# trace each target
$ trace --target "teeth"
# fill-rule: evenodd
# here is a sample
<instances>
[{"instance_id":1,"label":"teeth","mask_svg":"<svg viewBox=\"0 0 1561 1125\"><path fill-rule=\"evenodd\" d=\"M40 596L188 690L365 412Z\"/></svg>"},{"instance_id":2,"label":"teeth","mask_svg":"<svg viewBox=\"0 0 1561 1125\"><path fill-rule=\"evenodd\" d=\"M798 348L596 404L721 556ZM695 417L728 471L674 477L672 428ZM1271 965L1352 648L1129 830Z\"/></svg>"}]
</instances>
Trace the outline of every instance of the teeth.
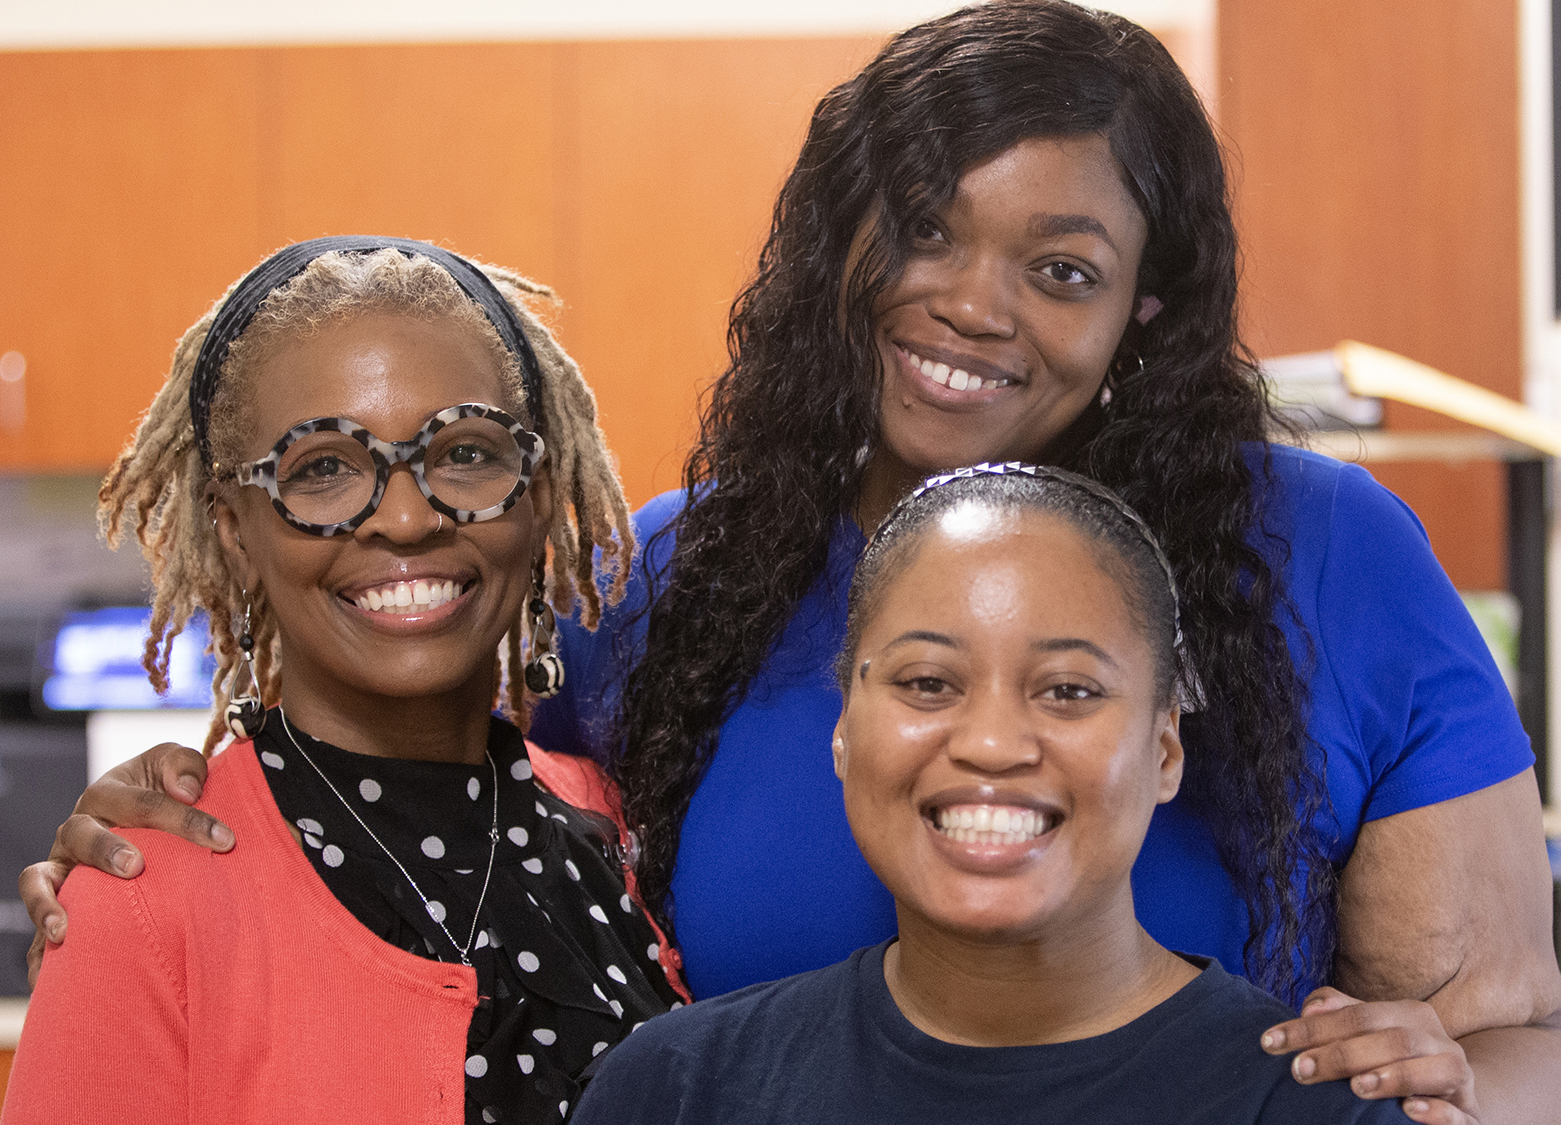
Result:
<instances>
[{"instance_id":1,"label":"teeth","mask_svg":"<svg viewBox=\"0 0 1561 1125\"><path fill-rule=\"evenodd\" d=\"M1009 385L1011 380L1003 379L983 379L961 369L953 368L949 364L925 359L912 353L905 352L911 365L916 368L926 377L939 384L954 390L966 391L987 390Z\"/></svg>"},{"instance_id":2,"label":"teeth","mask_svg":"<svg viewBox=\"0 0 1561 1125\"><path fill-rule=\"evenodd\" d=\"M980 845L996 845L1025 843L1046 832L1050 827L1044 814L1038 814L1033 810L1014 807L981 805L938 809L934 820L939 830L956 842Z\"/></svg>"},{"instance_id":3,"label":"teeth","mask_svg":"<svg viewBox=\"0 0 1561 1125\"><path fill-rule=\"evenodd\" d=\"M418 579L410 583L400 582L376 590L370 589L355 599L355 604L366 611L401 615L433 609L452 601L464 591L454 580L438 580Z\"/></svg>"}]
</instances>

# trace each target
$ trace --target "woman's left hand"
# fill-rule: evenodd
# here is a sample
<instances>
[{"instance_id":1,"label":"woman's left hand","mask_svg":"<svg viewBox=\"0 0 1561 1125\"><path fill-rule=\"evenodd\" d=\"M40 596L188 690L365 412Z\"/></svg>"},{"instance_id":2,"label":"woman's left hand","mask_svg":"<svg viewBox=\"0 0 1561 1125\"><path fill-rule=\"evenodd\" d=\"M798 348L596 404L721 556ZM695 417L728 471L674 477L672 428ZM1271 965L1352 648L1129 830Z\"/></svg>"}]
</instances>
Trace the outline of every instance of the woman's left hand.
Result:
<instances>
[{"instance_id":1,"label":"woman's left hand","mask_svg":"<svg viewBox=\"0 0 1561 1125\"><path fill-rule=\"evenodd\" d=\"M1277 1025L1263 1034L1262 1046L1270 1055L1299 1052L1292 1062L1292 1073L1302 1084L1348 1079L1355 1094L1365 1099L1402 1098L1404 1111L1411 1119L1430 1125L1477 1125L1480 1115L1474 1088L1474 1076L1462 1046L1447 1033L1434 1007L1422 1001L1361 1001L1326 986L1308 995L1298 1018Z\"/></svg>"}]
</instances>

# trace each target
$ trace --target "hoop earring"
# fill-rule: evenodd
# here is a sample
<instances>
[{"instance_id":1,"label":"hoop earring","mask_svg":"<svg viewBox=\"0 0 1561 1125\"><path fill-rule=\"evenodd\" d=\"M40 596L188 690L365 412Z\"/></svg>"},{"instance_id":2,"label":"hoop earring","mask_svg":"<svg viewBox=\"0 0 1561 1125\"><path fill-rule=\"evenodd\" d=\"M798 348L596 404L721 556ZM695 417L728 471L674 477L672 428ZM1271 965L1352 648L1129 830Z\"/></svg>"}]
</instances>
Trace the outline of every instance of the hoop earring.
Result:
<instances>
[{"instance_id":1,"label":"hoop earring","mask_svg":"<svg viewBox=\"0 0 1561 1125\"><path fill-rule=\"evenodd\" d=\"M533 623L529 647L529 658L524 668L524 679L527 689L538 698L547 699L557 695L562 688L565 678L564 663L552 649L552 642L557 627L554 612L541 595L545 582L540 562L533 579L534 592L527 607Z\"/></svg>"},{"instance_id":2,"label":"hoop earring","mask_svg":"<svg viewBox=\"0 0 1561 1125\"><path fill-rule=\"evenodd\" d=\"M1118 370L1122 367L1128 366L1118 361L1114 361L1103 380L1098 400L1102 409L1108 408L1114 398L1113 380ZM1133 357L1137 365L1137 371L1132 373L1134 377L1141 377L1145 371L1145 362L1140 354Z\"/></svg>"},{"instance_id":3,"label":"hoop earring","mask_svg":"<svg viewBox=\"0 0 1561 1125\"><path fill-rule=\"evenodd\" d=\"M266 712L258 696L259 689L254 667L254 640L250 630L251 608L246 591L246 605L241 634L238 642L250 681L249 691L243 695L231 695L225 710L225 723L236 739L254 739L265 726Z\"/></svg>"}]
</instances>

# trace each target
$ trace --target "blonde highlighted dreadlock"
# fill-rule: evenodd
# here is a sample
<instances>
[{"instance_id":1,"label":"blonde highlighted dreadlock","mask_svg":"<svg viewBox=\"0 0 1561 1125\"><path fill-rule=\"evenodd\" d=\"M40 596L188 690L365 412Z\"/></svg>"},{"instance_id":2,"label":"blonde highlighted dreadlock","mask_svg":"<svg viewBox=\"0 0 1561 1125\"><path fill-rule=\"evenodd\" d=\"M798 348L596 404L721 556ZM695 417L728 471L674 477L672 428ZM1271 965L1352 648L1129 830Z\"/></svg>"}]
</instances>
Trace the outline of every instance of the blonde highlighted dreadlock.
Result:
<instances>
[{"instance_id":1,"label":"blonde highlighted dreadlock","mask_svg":"<svg viewBox=\"0 0 1561 1125\"><path fill-rule=\"evenodd\" d=\"M263 589L245 591L229 570L208 511L207 485L230 476L242 448L248 402L261 387L255 376L272 344L371 312L452 320L479 334L499 365L510 402L499 404L531 422L544 439L554 499L544 596L561 616L571 614L578 602L585 626L595 628L604 602L614 605L623 594L634 543L625 497L596 421L596 400L577 367L526 304L528 298L552 298L551 290L506 269L479 264L514 310L541 367L541 403L527 403L517 363L481 310L443 269L429 260L387 249L368 254L325 253L265 299L248 328L230 347L211 412L211 441L215 470L205 465L195 444L189 405L190 376L219 303L180 338L168 378L99 490L99 521L109 545L117 548L132 528L152 569L153 613L143 663L157 692L168 691L168 662L173 641L198 609L207 612L217 668L213 682L216 707L204 750L209 753L226 731L220 716L241 675L237 628L248 605L259 695L268 707L279 701L283 673L276 620ZM509 714L524 726L531 710L521 673L527 618L525 609L508 630L502 663L512 670L497 690Z\"/></svg>"}]
</instances>

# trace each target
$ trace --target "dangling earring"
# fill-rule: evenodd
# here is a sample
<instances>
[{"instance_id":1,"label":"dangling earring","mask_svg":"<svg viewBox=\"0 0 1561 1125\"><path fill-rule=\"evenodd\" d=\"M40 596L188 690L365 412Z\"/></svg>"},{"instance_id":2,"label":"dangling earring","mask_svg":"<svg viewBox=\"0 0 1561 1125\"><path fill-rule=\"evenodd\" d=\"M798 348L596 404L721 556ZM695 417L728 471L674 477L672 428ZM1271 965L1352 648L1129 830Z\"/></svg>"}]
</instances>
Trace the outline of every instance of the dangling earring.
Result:
<instances>
[{"instance_id":1,"label":"dangling earring","mask_svg":"<svg viewBox=\"0 0 1561 1125\"><path fill-rule=\"evenodd\" d=\"M527 688L533 695L544 699L556 696L561 689L565 679L565 670L561 658L551 650L556 623L554 613L542 596L545 580L540 561L533 578L534 592L528 604L528 610L533 622L529 648L529 658L524 668L524 680Z\"/></svg>"},{"instance_id":2,"label":"dangling earring","mask_svg":"<svg viewBox=\"0 0 1561 1125\"><path fill-rule=\"evenodd\" d=\"M250 683L249 691L243 695L231 695L225 710L225 720L229 729L237 739L254 739L264 727L266 714L258 695L258 683L254 668L254 639L250 630L251 607L246 594L246 607L239 643L244 664L248 672Z\"/></svg>"},{"instance_id":3,"label":"dangling earring","mask_svg":"<svg viewBox=\"0 0 1561 1125\"><path fill-rule=\"evenodd\" d=\"M1107 408L1111 403L1113 396L1109 377L1103 381L1099 395L1099 403L1102 409Z\"/></svg>"}]
</instances>

